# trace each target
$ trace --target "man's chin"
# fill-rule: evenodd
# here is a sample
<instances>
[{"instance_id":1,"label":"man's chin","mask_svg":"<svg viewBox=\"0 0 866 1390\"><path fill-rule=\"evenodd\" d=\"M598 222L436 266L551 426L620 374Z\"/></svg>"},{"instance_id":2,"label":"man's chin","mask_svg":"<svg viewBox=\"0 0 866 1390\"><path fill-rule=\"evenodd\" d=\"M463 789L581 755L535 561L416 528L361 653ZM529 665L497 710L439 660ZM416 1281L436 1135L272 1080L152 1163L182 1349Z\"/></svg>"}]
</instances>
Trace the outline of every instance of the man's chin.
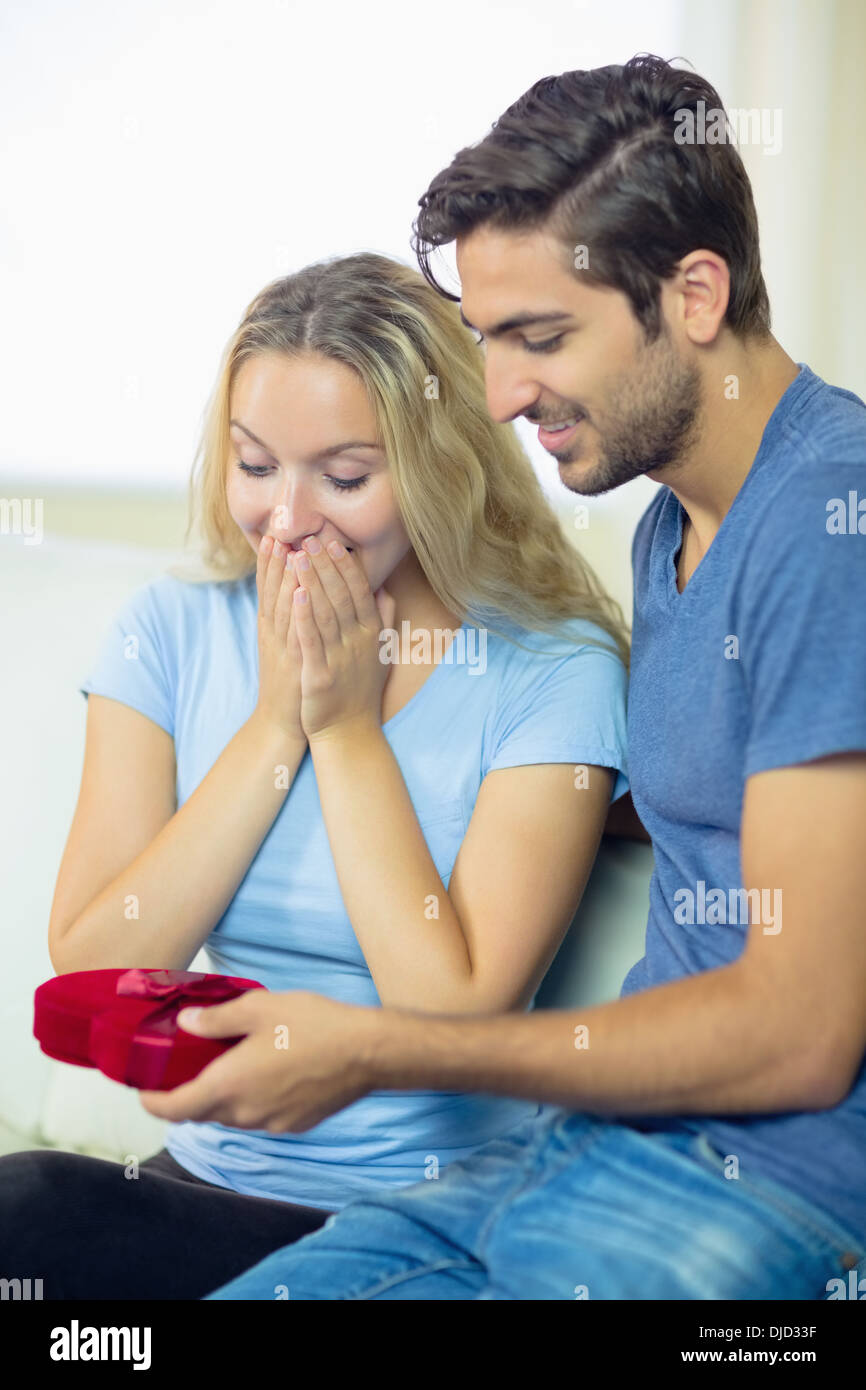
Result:
<instances>
[{"instance_id":1,"label":"man's chin","mask_svg":"<svg viewBox=\"0 0 866 1390\"><path fill-rule=\"evenodd\" d=\"M608 490L611 485L605 470L598 460L590 457L578 457L573 459L563 458L557 460L560 480L568 490L587 496L591 496Z\"/></svg>"},{"instance_id":2,"label":"man's chin","mask_svg":"<svg viewBox=\"0 0 866 1390\"><path fill-rule=\"evenodd\" d=\"M653 465L652 460L642 461L620 458L615 461L609 459L586 456L572 460L563 459L558 461L560 479L564 486L571 491L586 496L597 496L618 488L638 477L646 474Z\"/></svg>"}]
</instances>

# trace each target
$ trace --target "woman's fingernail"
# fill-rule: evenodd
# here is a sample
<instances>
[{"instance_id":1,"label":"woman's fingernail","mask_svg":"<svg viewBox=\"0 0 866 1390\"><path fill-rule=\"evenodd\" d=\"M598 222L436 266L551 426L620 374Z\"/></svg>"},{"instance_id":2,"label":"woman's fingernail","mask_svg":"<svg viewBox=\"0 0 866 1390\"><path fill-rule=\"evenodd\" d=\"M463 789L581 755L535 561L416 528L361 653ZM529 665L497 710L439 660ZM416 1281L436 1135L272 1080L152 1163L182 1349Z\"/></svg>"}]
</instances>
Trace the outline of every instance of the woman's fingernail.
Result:
<instances>
[{"instance_id":1,"label":"woman's fingernail","mask_svg":"<svg viewBox=\"0 0 866 1390\"><path fill-rule=\"evenodd\" d=\"M339 558L346 553L344 548L338 541L334 540L329 543L326 548L329 554L334 558Z\"/></svg>"},{"instance_id":2,"label":"woman's fingernail","mask_svg":"<svg viewBox=\"0 0 866 1390\"><path fill-rule=\"evenodd\" d=\"M299 552L296 561L298 569L306 570L310 568L310 561L308 555L303 552Z\"/></svg>"},{"instance_id":3,"label":"woman's fingernail","mask_svg":"<svg viewBox=\"0 0 866 1390\"><path fill-rule=\"evenodd\" d=\"M310 536L305 539L304 543L309 552L313 554L317 554L321 551L322 547L320 542L316 536Z\"/></svg>"},{"instance_id":4,"label":"woman's fingernail","mask_svg":"<svg viewBox=\"0 0 866 1390\"><path fill-rule=\"evenodd\" d=\"M183 1029L188 1026L195 1027L199 1018L201 1011L200 1007L189 1007L180 1010L177 1016L177 1022Z\"/></svg>"}]
</instances>

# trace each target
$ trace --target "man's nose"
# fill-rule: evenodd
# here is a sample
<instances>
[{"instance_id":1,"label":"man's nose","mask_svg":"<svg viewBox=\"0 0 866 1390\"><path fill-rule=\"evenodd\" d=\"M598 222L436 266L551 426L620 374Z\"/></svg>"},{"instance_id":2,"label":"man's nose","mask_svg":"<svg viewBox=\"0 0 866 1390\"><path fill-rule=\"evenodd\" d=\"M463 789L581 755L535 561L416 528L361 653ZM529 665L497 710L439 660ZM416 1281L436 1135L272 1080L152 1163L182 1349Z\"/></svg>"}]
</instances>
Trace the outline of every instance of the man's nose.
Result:
<instances>
[{"instance_id":1,"label":"man's nose","mask_svg":"<svg viewBox=\"0 0 866 1390\"><path fill-rule=\"evenodd\" d=\"M500 423L506 423L521 415L535 405L540 395L539 383L527 378L523 370L515 365L510 365L488 345L485 367L485 386L488 412L494 420Z\"/></svg>"}]
</instances>

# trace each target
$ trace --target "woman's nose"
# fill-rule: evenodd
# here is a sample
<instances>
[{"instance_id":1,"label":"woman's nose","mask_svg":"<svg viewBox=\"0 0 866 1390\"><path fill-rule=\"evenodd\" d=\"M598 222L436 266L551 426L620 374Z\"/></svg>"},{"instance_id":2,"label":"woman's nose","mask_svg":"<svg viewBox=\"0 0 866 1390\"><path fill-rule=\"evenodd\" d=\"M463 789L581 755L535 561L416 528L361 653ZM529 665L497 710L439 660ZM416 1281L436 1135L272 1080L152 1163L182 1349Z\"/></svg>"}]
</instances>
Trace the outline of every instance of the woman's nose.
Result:
<instances>
[{"instance_id":1,"label":"woman's nose","mask_svg":"<svg viewBox=\"0 0 866 1390\"><path fill-rule=\"evenodd\" d=\"M294 548L298 548L305 536L318 533L322 525L322 516L301 493L296 490L291 494L287 495L273 508L270 529L275 538Z\"/></svg>"}]
</instances>

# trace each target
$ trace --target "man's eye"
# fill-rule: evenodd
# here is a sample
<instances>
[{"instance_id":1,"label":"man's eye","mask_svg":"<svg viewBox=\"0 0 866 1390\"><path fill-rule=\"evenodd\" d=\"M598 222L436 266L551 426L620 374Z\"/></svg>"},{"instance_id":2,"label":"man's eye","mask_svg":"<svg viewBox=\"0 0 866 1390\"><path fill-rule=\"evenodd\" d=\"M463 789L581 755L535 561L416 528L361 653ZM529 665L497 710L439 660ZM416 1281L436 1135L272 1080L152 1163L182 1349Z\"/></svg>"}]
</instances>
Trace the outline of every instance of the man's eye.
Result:
<instances>
[{"instance_id":1,"label":"man's eye","mask_svg":"<svg viewBox=\"0 0 866 1390\"><path fill-rule=\"evenodd\" d=\"M549 352L554 350L562 341L564 334L559 334L549 339L533 343L528 340L524 340L524 345L527 351L532 352Z\"/></svg>"}]
</instances>

